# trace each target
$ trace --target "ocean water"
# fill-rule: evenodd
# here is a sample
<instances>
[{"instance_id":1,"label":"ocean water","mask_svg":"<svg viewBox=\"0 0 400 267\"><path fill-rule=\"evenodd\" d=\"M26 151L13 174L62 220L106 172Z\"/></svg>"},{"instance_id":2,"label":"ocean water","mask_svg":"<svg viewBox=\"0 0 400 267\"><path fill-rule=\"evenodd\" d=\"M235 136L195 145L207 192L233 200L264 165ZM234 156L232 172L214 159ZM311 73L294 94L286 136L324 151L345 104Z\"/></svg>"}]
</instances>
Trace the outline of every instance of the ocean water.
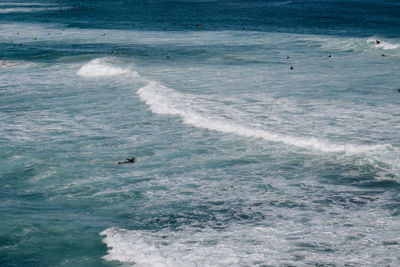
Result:
<instances>
[{"instance_id":1,"label":"ocean water","mask_svg":"<svg viewBox=\"0 0 400 267\"><path fill-rule=\"evenodd\" d=\"M44 1L8 0L0 4L0 266L400 266L400 5L398 1L327 0L323 1L234 0L222 1L213 0L142 1L70 0ZM117 165L113 163L134 156L135 164Z\"/></svg>"}]
</instances>

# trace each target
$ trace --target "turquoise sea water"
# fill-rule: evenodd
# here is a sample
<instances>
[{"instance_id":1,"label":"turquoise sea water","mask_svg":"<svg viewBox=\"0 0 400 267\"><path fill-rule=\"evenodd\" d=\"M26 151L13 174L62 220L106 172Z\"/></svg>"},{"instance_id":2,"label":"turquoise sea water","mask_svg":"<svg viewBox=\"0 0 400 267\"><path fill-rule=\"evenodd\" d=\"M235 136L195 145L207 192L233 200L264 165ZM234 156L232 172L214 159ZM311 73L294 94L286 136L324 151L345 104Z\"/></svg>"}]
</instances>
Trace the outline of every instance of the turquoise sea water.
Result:
<instances>
[{"instance_id":1,"label":"turquoise sea water","mask_svg":"<svg viewBox=\"0 0 400 267\"><path fill-rule=\"evenodd\" d=\"M392 1L120 1L7 1L0 4L0 266L398 266L400 262L400 139L398 135L400 128L400 66L399 3ZM136 164L117 165L113 163L134 156Z\"/></svg>"}]
</instances>

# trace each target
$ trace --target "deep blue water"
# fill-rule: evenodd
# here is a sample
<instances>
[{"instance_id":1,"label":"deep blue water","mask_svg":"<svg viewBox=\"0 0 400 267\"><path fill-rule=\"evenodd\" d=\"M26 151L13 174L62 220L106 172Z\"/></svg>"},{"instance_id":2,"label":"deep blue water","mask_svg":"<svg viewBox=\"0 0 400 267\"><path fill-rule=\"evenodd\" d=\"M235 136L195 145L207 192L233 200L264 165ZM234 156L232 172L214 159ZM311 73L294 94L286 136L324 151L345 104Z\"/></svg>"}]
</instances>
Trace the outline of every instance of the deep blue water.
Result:
<instances>
[{"instance_id":1,"label":"deep blue water","mask_svg":"<svg viewBox=\"0 0 400 267\"><path fill-rule=\"evenodd\" d=\"M400 262L400 139L398 135L400 128L400 3L395 1L166 1L0 1L0 266L398 266ZM133 156L137 159L134 164L114 165L120 161Z\"/></svg>"}]
</instances>

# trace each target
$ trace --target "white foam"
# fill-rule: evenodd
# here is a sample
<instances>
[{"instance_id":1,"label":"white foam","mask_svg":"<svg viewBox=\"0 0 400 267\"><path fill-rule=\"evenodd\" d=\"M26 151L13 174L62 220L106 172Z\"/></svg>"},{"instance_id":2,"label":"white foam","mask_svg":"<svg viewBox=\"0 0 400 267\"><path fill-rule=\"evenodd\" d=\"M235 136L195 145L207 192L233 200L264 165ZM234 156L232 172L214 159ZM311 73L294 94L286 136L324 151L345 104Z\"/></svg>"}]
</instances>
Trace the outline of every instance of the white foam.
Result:
<instances>
[{"instance_id":1,"label":"white foam","mask_svg":"<svg viewBox=\"0 0 400 267\"><path fill-rule=\"evenodd\" d=\"M129 230L114 227L106 229L99 235L105 235L103 241L109 249L108 254L102 258L110 261L113 260L119 261L132 266L157 266L161 267L168 266L239 266L243 264L248 265L255 262L266 262L265 254L270 254L269 248L262 248L258 245L254 246L246 235L247 232L240 228L238 229L234 228L229 232L219 232L212 229L207 229L200 231L191 227L184 228L179 231L175 232L164 230L158 232ZM269 239L268 245L277 249L286 243L284 241L273 243L275 231L273 230L267 232ZM258 251L253 251L256 247Z\"/></svg>"},{"instance_id":2,"label":"white foam","mask_svg":"<svg viewBox=\"0 0 400 267\"><path fill-rule=\"evenodd\" d=\"M58 7L20 7L8 8L4 8L0 7L0 14L15 13L26 13L35 12L50 11L63 10L68 9L70 8L62 7L64 8Z\"/></svg>"},{"instance_id":3,"label":"white foam","mask_svg":"<svg viewBox=\"0 0 400 267\"><path fill-rule=\"evenodd\" d=\"M56 4L46 3L37 3L33 2L31 3L11 2L2 2L4 3L0 3L0 6L52 6Z\"/></svg>"},{"instance_id":4,"label":"white foam","mask_svg":"<svg viewBox=\"0 0 400 267\"><path fill-rule=\"evenodd\" d=\"M104 256L105 259L110 261L112 260L116 260L127 263L135 263L139 265L146 266L167 266L167 260L160 252L157 248L150 244L148 244L141 238L139 233L133 231L129 231L122 229L112 227L101 232L101 235L106 235L103 241L109 249L109 255ZM129 233L129 235L125 234ZM135 240L135 242L131 241Z\"/></svg>"},{"instance_id":5,"label":"white foam","mask_svg":"<svg viewBox=\"0 0 400 267\"><path fill-rule=\"evenodd\" d=\"M371 50L371 48L377 48L385 50L393 50L399 48L400 44L396 43L392 40L391 42L385 41L380 40L380 44L376 44L376 41L378 38L371 37L366 40L363 38L350 37L342 38L326 36L324 37L312 35L303 35L305 36L299 35L300 40L305 40L310 42L314 44L315 43L319 45L323 50L334 51L348 51L363 52ZM373 46L370 45L373 44Z\"/></svg>"},{"instance_id":6,"label":"white foam","mask_svg":"<svg viewBox=\"0 0 400 267\"><path fill-rule=\"evenodd\" d=\"M393 239L390 235L399 225L394 217L381 220L382 212L376 212L368 213L356 210L346 211L340 216L333 217L326 213L315 215L308 223L304 225L304 217L309 215L303 211L299 212L294 209L279 209L278 213L292 218L285 223L255 224L251 222L242 225L233 223L227 225L222 229L207 226L201 228L189 226L183 226L175 230L168 228L156 231L136 230L128 230L116 227L108 228L99 234L105 236L103 242L108 246L108 254L103 257L107 261L115 260L129 266L244 266L277 266L283 263L292 266L308 266L317 263L323 263L341 266L345 262L352 262L357 265L364 266L370 264L374 266L379 266L388 259L394 259L397 252L393 247L381 245L384 241ZM327 248L335 253L325 253ZM297 220L299 215L303 220ZM352 242L348 241L352 236ZM300 260L296 257L301 255Z\"/></svg>"},{"instance_id":7,"label":"white foam","mask_svg":"<svg viewBox=\"0 0 400 267\"><path fill-rule=\"evenodd\" d=\"M118 75L129 75L135 77L139 75L135 72L127 68L123 68L114 66L108 63L107 62L108 58L97 58L82 66L76 73L81 76L86 77L104 77Z\"/></svg>"},{"instance_id":8,"label":"white foam","mask_svg":"<svg viewBox=\"0 0 400 267\"><path fill-rule=\"evenodd\" d=\"M399 48L400 46L399 44L393 44L386 42L382 42L378 45L376 45L376 46L385 50L391 50Z\"/></svg>"},{"instance_id":9,"label":"white foam","mask_svg":"<svg viewBox=\"0 0 400 267\"><path fill-rule=\"evenodd\" d=\"M367 43L375 43L375 47L380 48L384 50L391 50L396 49L400 47L400 44L395 44L385 41L379 40L380 44L376 44L376 40L378 40L379 39L373 38L372 37L367 39Z\"/></svg>"},{"instance_id":10,"label":"white foam","mask_svg":"<svg viewBox=\"0 0 400 267\"><path fill-rule=\"evenodd\" d=\"M137 92L141 100L145 102L150 108L152 112L159 114L177 115L181 117L184 123L198 127L221 132L235 134L246 137L261 138L267 141L285 143L283 144L326 152L362 153L368 151L388 146L386 145L366 145L344 144L335 144L320 140L314 137L306 138L280 134L240 124L234 121L216 117L209 114L201 114L192 108L190 102L195 101L191 96L179 93L171 89L152 81L150 81L147 85L139 89Z\"/></svg>"}]
</instances>

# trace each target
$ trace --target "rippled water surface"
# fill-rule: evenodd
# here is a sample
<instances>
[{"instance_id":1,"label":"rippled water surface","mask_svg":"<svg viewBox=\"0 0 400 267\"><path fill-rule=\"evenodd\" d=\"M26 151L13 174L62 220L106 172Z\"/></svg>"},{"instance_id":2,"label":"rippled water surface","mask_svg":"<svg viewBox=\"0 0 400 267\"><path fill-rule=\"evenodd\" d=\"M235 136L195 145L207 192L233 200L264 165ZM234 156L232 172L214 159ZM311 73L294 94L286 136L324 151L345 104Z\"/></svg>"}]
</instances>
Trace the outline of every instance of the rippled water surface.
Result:
<instances>
[{"instance_id":1,"label":"rippled water surface","mask_svg":"<svg viewBox=\"0 0 400 267\"><path fill-rule=\"evenodd\" d=\"M395 1L193 1L20 1L0 2L0 266L366 266L396 266L400 264L400 139L398 135L400 128L400 65L399 4ZM135 164L114 165L120 161L135 156Z\"/></svg>"}]
</instances>

